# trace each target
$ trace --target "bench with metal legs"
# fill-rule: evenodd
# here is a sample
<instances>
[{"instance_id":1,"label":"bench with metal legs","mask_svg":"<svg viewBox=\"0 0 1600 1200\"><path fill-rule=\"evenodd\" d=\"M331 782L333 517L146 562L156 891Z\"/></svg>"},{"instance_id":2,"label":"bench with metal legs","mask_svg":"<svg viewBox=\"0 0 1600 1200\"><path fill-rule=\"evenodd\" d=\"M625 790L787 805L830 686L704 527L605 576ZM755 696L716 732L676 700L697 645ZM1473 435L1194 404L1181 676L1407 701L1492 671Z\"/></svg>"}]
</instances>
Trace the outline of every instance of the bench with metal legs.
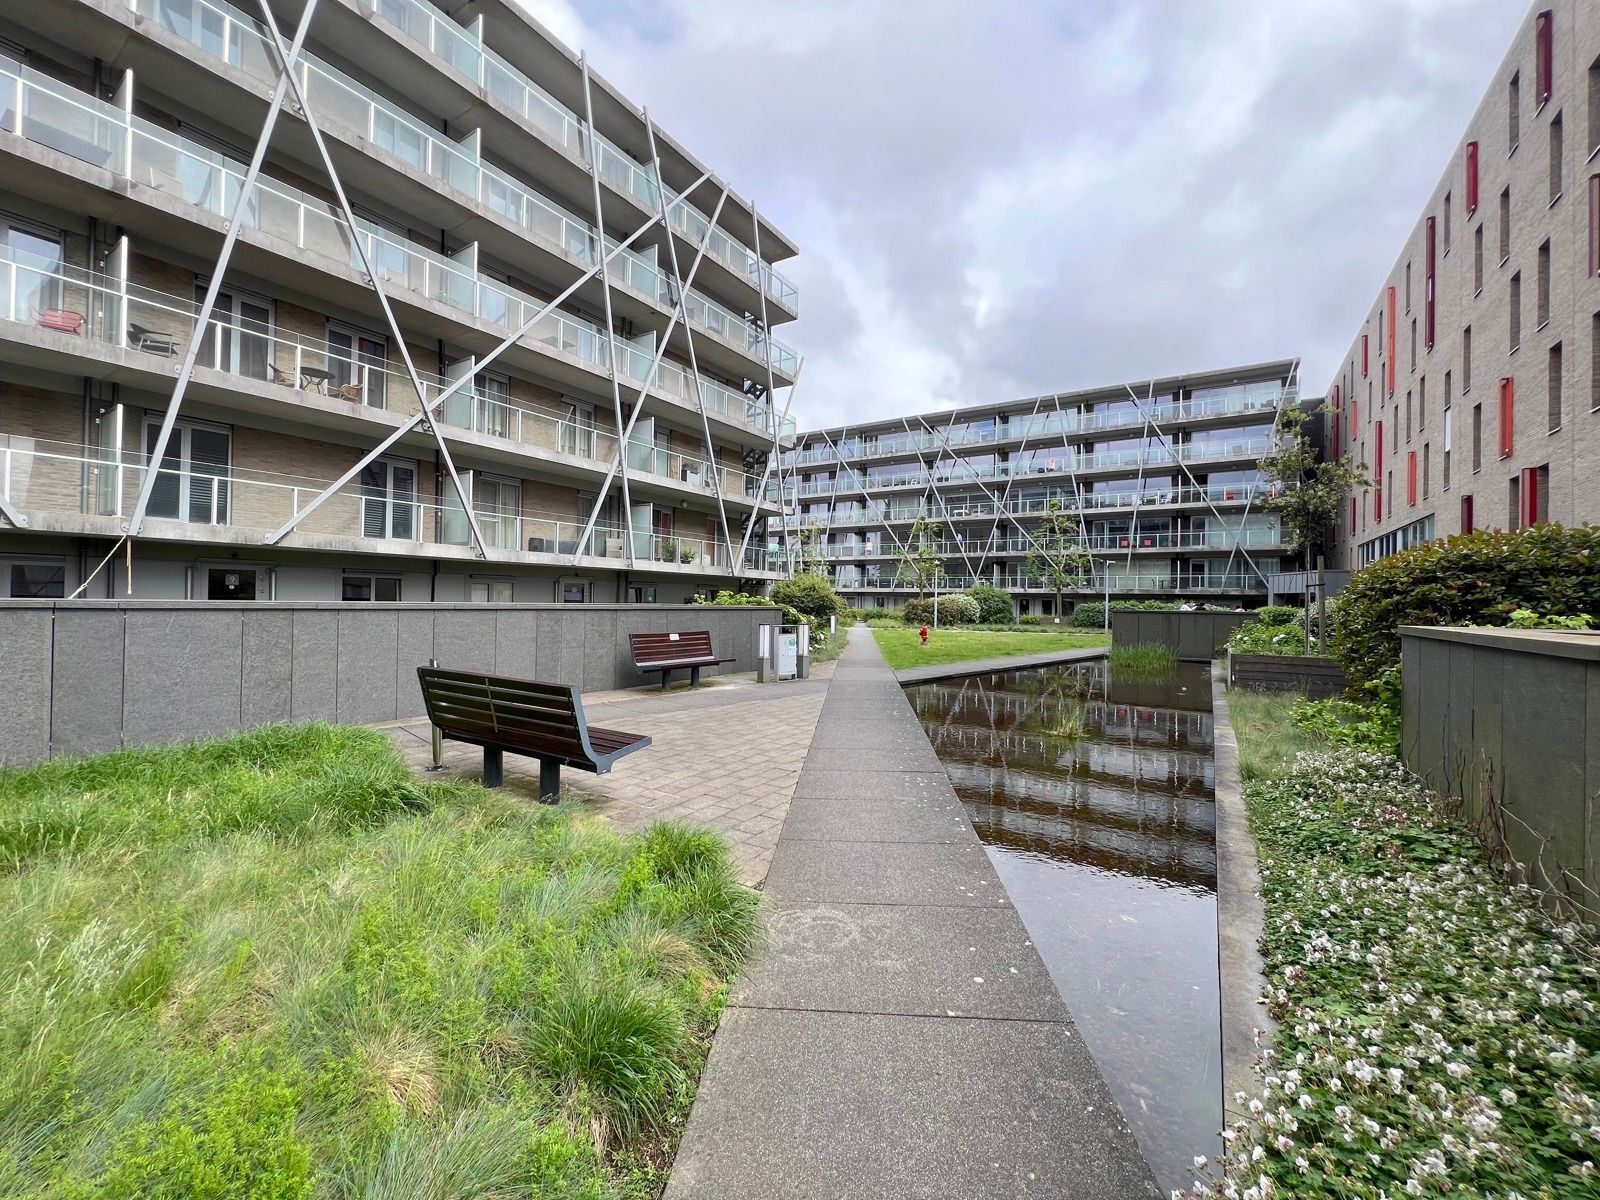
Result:
<instances>
[{"instance_id":1,"label":"bench with metal legs","mask_svg":"<svg viewBox=\"0 0 1600 1200\"><path fill-rule=\"evenodd\" d=\"M737 661L730 657L717 658L712 648L709 630L681 633L630 633L629 638L635 668L642 673L657 671L661 672L661 689L666 690L673 670L689 669L691 687L698 685L701 668Z\"/></svg>"}]
</instances>

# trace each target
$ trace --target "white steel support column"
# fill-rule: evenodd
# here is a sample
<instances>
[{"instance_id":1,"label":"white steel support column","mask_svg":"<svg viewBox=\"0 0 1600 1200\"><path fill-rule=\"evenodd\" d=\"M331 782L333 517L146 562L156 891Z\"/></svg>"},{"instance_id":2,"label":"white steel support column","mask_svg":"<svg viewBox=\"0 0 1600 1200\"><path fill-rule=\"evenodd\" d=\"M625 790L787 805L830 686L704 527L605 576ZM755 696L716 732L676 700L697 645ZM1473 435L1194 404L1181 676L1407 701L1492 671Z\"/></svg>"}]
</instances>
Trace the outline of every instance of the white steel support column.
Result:
<instances>
[{"instance_id":1,"label":"white steel support column","mask_svg":"<svg viewBox=\"0 0 1600 1200\"><path fill-rule=\"evenodd\" d=\"M801 373L804 367L803 357L798 363L781 418L774 418L778 422L775 428L781 428L782 421L787 419L794 395L797 390ZM773 472L776 456L770 456L757 487L757 495L763 494L766 482ZM755 527L755 521L752 519L741 540L738 558L741 565L750 537ZM769 412L771 409L771 398L769 392ZM780 501L781 499L781 483L780 485ZM785 532L787 535L787 528L785 524Z\"/></svg>"},{"instance_id":2,"label":"white steel support column","mask_svg":"<svg viewBox=\"0 0 1600 1200\"><path fill-rule=\"evenodd\" d=\"M274 46L281 60L281 66L315 144L351 236L351 242L358 254L361 268L379 303L409 378L421 402L426 393L403 333L383 288L380 276L371 263L367 248L359 232L354 211L349 202L308 100L293 72L294 63L289 57L267 0L262 0L263 16ZM461 481L444 437L431 417L423 422L433 436L470 530L475 557L487 558L486 546L476 517L473 499ZM220 280L220 270L212 282L213 288Z\"/></svg>"},{"instance_id":3,"label":"white steel support column","mask_svg":"<svg viewBox=\"0 0 1600 1200\"><path fill-rule=\"evenodd\" d=\"M599 169L599 140L594 121L590 73L586 53L580 55L587 133L588 164L591 177L595 222L601 256L601 274L606 341L609 351L609 363L621 475L625 532L624 543L625 559L630 570L635 566L634 531L627 462L627 441L622 412L618 358L613 320L612 298L608 255L604 255L605 227ZM599 511L609 491L611 477L610 473L597 498L595 513ZM584 537L592 536L593 513ZM666 210L664 203L657 204L664 216ZM578 549L582 550L584 538L580 538ZM672 237L669 225L666 236Z\"/></svg>"},{"instance_id":4,"label":"white steel support column","mask_svg":"<svg viewBox=\"0 0 1600 1200\"><path fill-rule=\"evenodd\" d=\"M760 301L760 317L764 341L767 382L767 405L772 424L773 447L772 464L777 468L778 492L781 501L783 486L783 473L781 463L781 437L783 420L779 418L776 411L775 378L772 365L772 352L773 336L768 313L767 293L761 249L760 218L758 209L752 201L751 210L753 230L753 250L756 260L756 285ZM785 557L792 573L793 567L792 546L786 522L781 529ZM751 523L752 530L756 521L754 516Z\"/></svg>"},{"instance_id":5,"label":"white steel support column","mask_svg":"<svg viewBox=\"0 0 1600 1200\"><path fill-rule=\"evenodd\" d=\"M307 0L291 45L285 52L273 26L275 41L283 61L263 125L225 229L224 239L195 324L195 330L179 369L132 513L123 530L129 537L138 535L157 481L157 466L163 461L194 368L205 340L204 333L213 313L222 283L262 166L271 136L279 118L318 0ZM271 22L267 0L262 0L262 9Z\"/></svg>"}]
</instances>

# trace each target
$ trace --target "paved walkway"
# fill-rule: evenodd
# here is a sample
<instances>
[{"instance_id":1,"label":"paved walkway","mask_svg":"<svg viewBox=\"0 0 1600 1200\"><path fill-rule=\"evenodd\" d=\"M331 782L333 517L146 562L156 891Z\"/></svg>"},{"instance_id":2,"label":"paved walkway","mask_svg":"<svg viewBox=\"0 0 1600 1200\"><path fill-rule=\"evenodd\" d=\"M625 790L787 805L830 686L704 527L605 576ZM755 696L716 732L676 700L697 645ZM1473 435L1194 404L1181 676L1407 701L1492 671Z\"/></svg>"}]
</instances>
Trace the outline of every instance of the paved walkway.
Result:
<instances>
[{"instance_id":1,"label":"paved walkway","mask_svg":"<svg viewBox=\"0 0 1600 1200\"><path fill-rule=\"evenodd\" d=\"M562 773L564 790L583 794L585 810L603 816L624 828L637 828L659 820L676 820L715 829L729 839L741 881L753 887L764 881L823 702L833 664L818 664L810 680L760 686L751 675L722 676L693 690L637 689L584 695L585 710L593 724L652 736L652 746L620 760L606 776L567 770ZM426 720L390 727L391 735L414 768L426 767L431 760L430 727ZM505 786L537 799L537 761L508 754L505 758ZM474 746L448 741L443 744L446 770L476 779L481 776L482 752Z\"/></svg>"},{"instance_id":2,"label":"paved walkway","mask_svg":"<svg viewBox=\"0 0 1600 1200\"><path fill-rule=\"evenodd\" d=\"M1060 650L1031 654L901 669L893 673L896 681L902 685L923 683L950 678L1080 661L1105 656L1109 651L1109 645L1068 650Z\"/></svg>"},{"instance_id":3,"label":"paved walkway","mask_svg":"<svg viewBox=\"0 0 1600 1200\"><path fill-rule=\"evenodd\" d=\"M720 1025L666 1193L666 1200L1082 1198L1104 1200L1160 1196L1154 1180L905 697L866 629L854 629L827 694L766 882L769 947L740 979Z\"/></svg>"}]
</instances>

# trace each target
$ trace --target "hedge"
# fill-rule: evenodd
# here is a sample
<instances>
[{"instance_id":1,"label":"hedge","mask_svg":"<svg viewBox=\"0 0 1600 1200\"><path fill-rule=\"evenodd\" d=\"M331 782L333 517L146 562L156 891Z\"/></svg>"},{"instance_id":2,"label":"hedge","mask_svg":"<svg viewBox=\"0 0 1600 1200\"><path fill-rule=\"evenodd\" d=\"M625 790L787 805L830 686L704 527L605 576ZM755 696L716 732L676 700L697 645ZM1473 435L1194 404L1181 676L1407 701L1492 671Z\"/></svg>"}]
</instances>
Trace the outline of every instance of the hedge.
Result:
<instances>
[{"instance_id":1,"label":"hedge","mask_svg":"<svg viewBox=\"0 0 1600 1200\"><path fill-rule=\"evenodd\" d=\"M979 610L978 622L986 624L1010 624L1013 619L1013 607L1011 594L990 584L976 584L965 593L977 603Z\"/></svg>"},{"instance_id":2,"label":"hedge","mask_svg":"<svg viewBox=\"0 0 1600 1200\"><path fill-rule=\"evenodd\" d=\"M1549 524L1516 531L1485 530L1427 543L1387 556L1357 572L1339 597L1333 644L1349 678L1358 684L1374 680L1399 661L1398 628L1402 625L1506 625L1515 609L1528 609L1543 615L1600 615L1600 528L1590 525L1572 528Z\"/></svg>"},{"instance_id":3,"label":"hedge","mask_svg":"<svg viewBox=\"0 0 1600 1200\"><path fill-rule=\"evenodd\" d=\"M978 602L969 595L962 593L949 593L937 597L938 623L942 625L975 624L980 615ZM930 597L918 597L907 601L901 610L902 620L908 625L933 624L935 616L935 600Z\"/></svg>"}]
</instances>

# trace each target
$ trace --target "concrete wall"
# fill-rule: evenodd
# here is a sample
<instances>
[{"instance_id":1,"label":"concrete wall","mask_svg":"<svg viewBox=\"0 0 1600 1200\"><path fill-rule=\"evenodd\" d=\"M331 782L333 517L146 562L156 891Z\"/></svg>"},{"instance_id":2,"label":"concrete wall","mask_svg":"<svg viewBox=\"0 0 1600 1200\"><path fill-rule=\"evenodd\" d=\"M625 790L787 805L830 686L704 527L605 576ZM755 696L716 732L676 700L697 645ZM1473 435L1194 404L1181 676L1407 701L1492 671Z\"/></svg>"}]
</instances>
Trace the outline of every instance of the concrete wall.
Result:
<instances>
[{"instance_id":1,"label":"concrete wall","mask_svg":"<svg viewBox=\"0 0 1600 1200\"><path fill-rule=\"evenodd\" d=\"M1209 661L1217 655L1234 629L1253 618L1253 614L1228 612L1124 611L1113 609L1111 615L1111 630L1114 644L1158 644L1171 648L1181 661Z\"/></svg>"},{"instance_id":2,"label":"concrete wall","mask_svg":"<svg viewBox=\"0 0 1600 1200\"><path fill-rule=\"evenodd\" d=\"M724 671L755 670L759 625L780 620L777 609L680 605L506 605L0 601L0 763L17 763L216 735L271 722L318 719L368 724L423 715L414 669L436 656L441 665L579 685L588 692L649 682L631 666L628 632L710 630L718 654L738 656Z\"/></svg>"},{"instance_id":3,"label":"concrete wall","mask_svg":"<svg viewBox=\"0 0 1600 1200\"><path fill-rule=\"evenodd\" d=\"M1318 699L1340 696L1351 686L1338 660L1322 656L1263 655L1229 653L1227 662L1228 686L1254 690L1295 692Z\"/></svg>"},{"instance_id":4,"label":"concrete wall","mask_svg":"<svg viewBox=\"0 0 1600 1200\"><path fill-rule=\"evenodd\" d=\"M1539 631L1402 627L1403 717L1402 755L1407 766L1441 793L1462 797L1468 818L1477 821L1499 801L1507 846L1516 860L1533 868L1534 882L1541 882L1537 863L1553 878L1563 869L1591 890L1600 878L1600 636Z\"/></svg>"}]
</instances>

